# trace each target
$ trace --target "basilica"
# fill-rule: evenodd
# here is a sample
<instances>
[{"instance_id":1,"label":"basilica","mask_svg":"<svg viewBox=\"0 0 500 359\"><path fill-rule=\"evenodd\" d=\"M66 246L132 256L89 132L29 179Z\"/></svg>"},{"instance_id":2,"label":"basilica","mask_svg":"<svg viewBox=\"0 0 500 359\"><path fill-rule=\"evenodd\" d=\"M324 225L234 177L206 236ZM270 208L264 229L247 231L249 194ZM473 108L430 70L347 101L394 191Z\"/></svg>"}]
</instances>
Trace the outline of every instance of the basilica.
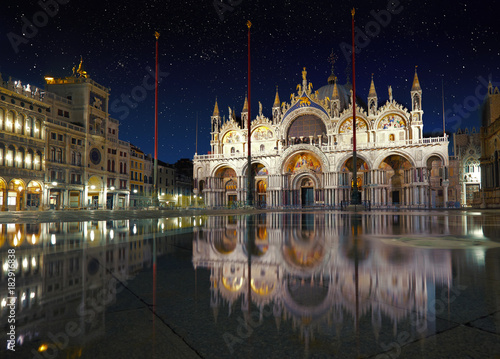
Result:
<instances>
[{"instance_id":1,"label":"basilica","mask_svg":"<svg viewBox=\"0 0 500 359\"><path fill-rule=\"evenodd\" d=\"M251 141L251 169L255 178L253 191L256 204L272 208L307 207L338 207L342 201L349 200L353 181L357 181L363 200L369 202L372 207L397 206L404 208L412 207L445 206L448 201L448 137L423 138L424 126L422 100L422 91L416 69L409 95L411 99L411 111L393 98L392 89L388 86L388 99L384 102L378 98L373 76L366 102L357 96L354 102L350 83L341 86L333 73L328 79L328 84L314 91L312 83L308 81L306 67L302 72L302 82L296 86L297 92L290 95L290 102L281 102L277 90L272 110L272 119L262 115L262 106L259 102L259 113L251 122L251 128L247 129L248 103L245 99L240 121L232 110L227 121L222 119L217 101L211 119L211 151L207 155L194 155L195 194L201 195L208 207L230 206L245 201L247 188L247 163L248 135ZM357 178L353 179L353 102L356 107Z\"/></svg>"}]
</instances>

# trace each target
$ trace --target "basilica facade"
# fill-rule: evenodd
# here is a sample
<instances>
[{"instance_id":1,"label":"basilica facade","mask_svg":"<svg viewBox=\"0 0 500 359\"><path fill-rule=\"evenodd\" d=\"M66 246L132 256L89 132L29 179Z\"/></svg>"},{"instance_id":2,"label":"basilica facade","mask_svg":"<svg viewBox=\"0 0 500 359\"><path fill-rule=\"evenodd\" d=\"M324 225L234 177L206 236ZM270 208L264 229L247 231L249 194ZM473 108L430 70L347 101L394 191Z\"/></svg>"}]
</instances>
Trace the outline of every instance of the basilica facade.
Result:
<instances>
[{"instance_id":1,"label":"basilica facade","mask_svg":"<svg viewBox=\"0 0 500 359\"><path fill-rule=\"evenodd\" d=\"M411 111L393 99L390 85L386 102L380 102L372 79L366 105L361 98L353 99L350 83L341 86L333 73L328 79L328 84L315 92L304 67L302 74L302 83L297 85L297 92L290 95L290 102L281 102L277 91L272 109L272 119L262 115L262 107L259 102L259 113L251 122L251 129L247 129L248 105L246 100L239 120L231 109L228 121L222 120L217 101L211 119L211 152L206 155L194 155L195 194L202 195L208 207L229 206L238 202L243 203L246 198L247 159L248 137L251 136L251 169L255 177L254 196L256 202L269 208L321 206L334 207L349 199L353 181L353 101L356 107L357 182L362 194L362 200L370 201L372 206L431 207L447 206L448 198L448 137L423 138L423 127L422 89L416 71L410 91Z\"/></svg>"}]
</instances>

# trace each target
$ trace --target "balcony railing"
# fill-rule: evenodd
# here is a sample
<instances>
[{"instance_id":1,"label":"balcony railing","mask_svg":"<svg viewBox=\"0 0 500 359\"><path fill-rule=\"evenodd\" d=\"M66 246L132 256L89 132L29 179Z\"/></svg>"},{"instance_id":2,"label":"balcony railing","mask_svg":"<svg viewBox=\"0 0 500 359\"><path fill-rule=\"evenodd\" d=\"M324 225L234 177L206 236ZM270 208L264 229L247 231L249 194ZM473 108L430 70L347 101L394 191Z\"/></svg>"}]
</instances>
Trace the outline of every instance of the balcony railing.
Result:
<instances>
[{"instance_id":1,"label":"balcony railing","mask_svg":"<svg viewBox=\"0 0 500 359\"><path fill-rule=\"evenodd\" d=\"M389 148L419 146L425 146L448 142L448 137L431 137L433 138L413 139L398 141L382 142L384 143L377 142L357 143L357 150L368 150ZM333 152L352 151L352 144L331 144L333 145L326 144L318 145L320 144L300 143L301 144L288 145L283 147L279 150L276 150L264 152L256 151L258 152L252 152L252 157L280 155L287 149L294 146L307 145L319 148L324 152ZM230 158L247 158L246 152L241 153L237 152L238 153L224 154L218 154L196 155L194 156L194 160L206 160Z\"/></svg>"}]
</instances>

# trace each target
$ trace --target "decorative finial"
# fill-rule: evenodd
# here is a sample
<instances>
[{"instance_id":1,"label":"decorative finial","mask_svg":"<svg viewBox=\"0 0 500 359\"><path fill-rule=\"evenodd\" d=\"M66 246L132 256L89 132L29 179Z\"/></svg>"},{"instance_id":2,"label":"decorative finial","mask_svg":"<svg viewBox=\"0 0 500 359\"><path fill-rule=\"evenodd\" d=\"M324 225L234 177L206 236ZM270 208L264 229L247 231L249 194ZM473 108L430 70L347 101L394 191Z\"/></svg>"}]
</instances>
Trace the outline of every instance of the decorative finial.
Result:
<instances>
[{"instance_id":1,"label":"decorative finial","mask_svg":"<svg viewBox=\"0 0 500 359\"><path fill-rule=\"evenodd\" d=\"M351 11L351 14L353 18L355 14L355 9L354 7Z\"/></svg>"},{"instance_id":2,"label":"decorative finial","mask_svg":"<svg viewBox=\"0 0 500 359\"><path fill-rule=\"evenodd\" d=\"M156 31L155 31L154 35L155 35L156 40L158 40L160 35L160 33Z\"/></svg>"},{"instance_id":3,"label":"decorative finial","mask_svg":"<svg viewBox=\"0 0 500 359\"><path fill-rule=\"evenodd\" d=\"M249 29L250 29L252 25L251 21L248 20L246 23L246 24L248 28Z\"/></svg>"},{"instance_id":4,"label":"decorative finial","mask_svg":"<svg viewBox=\"0 0 500 359\"><path fill-rule=\"evenodd\" d=\"M306 78L307 72L306 70L306 67L303 67L302 76L302 77L305 82Z\"/></svg>"}]
</instances>

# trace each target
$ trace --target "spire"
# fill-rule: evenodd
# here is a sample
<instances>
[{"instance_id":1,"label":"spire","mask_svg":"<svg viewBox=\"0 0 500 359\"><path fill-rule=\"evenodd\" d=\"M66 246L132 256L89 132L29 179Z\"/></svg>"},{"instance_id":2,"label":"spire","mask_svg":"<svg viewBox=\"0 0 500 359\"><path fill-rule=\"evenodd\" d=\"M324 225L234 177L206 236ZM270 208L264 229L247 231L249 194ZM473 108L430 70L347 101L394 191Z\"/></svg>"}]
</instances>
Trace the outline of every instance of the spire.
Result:
<instances>
[{"instance_id":1,"label":"spire","mask_svg":"<svg viewBox=\"0 0 500 359\"><path fill-rule=\"evenodd\" d=\"M332 96L332 101L333 99L337 99L339 98L339 94L337 84L337 83L335 80L334 85Z\"/></svg>"},{"instance_id":2,"label":"spire","mask_svg":"<svg viewBox=\"0 0 500 359\"><path fill-rule=\"evenodd\" d=\"M371 83L368 96L369 98L372 97L377 97L377 93L376 92L374 83L373 78L373 74L372 72Z\"/></svg>"},{"instance_id":3,"label":"spire","mask_svg":"<svg viewBox=\"0 0 500 359\"><path fill-rule=\"evenodd\" d=\"M213 114L212 116L219 116L219 110L217 102L217 98L215 104Z\"/></svg>"},{"instance_id":4,"label":"spire","mask_svg":"<svg viewBox=\"0 0 500 359\"><path fill-rule=\"evenodd\" d=\"M245 95L245 99L244 104L242 111L243 112L248 112L248 97L249 96Z\"/></svg>"},{"instance_id":5,"label":"spire","mask_svg":"<svg viewBox=\"0 0 500 359\"><path fill-rule=\"evenodd\" d=\"M334 66L337 59L337 57L334 53L332 48L332 52L330 55L328 59L328 62L331 63L331 74L328 78L328 84L333 84L337 79L334 72Z\"/></svg>"},{"instance_id":6,"label":"spire","mask_svg":"<svg viewBox=\"0 0 500 359\"><path fill-rule=\"evenodd\" d=\"M415 66L415 73L413 81L413 83L411 91L421 91L421 87L420 86L418 77L417 72L417 67L419 66Z\"/></svg>"},{"instance_id":7,"label":"spire","mask_svg":"<svg viewBox=\"0 0 500 359\"><path fill-rule=\"evenodd\" d=\"M274 102L273 107L280 107L280 101L278 93L278 86L276 86L276 93Z\"/></svg>"}]
</instances>

